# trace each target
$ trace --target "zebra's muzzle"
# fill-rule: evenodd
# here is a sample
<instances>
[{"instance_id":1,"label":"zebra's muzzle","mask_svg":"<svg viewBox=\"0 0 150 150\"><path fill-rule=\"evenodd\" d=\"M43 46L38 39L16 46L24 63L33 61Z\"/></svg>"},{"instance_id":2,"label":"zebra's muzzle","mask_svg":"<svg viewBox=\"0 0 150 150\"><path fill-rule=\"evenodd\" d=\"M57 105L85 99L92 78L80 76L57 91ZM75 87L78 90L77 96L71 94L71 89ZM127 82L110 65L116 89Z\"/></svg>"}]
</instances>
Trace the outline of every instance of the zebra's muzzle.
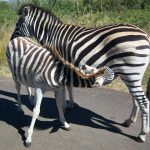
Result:
<instances>
[{"instance_id":1,"label":"zebra's muzzle","mask_svg":"<svg viewBox=\"0 0 150 150\"><path fill-rule=\"evenodd\" d=\"M104 74L97 77L96 78L94 85L91 87L99 87L99 88L103 86L104 85L111 83L115 78L115 74L113 70L108 67L107 67L105 71L104 70Z\"/></svg>"}]
</instances>

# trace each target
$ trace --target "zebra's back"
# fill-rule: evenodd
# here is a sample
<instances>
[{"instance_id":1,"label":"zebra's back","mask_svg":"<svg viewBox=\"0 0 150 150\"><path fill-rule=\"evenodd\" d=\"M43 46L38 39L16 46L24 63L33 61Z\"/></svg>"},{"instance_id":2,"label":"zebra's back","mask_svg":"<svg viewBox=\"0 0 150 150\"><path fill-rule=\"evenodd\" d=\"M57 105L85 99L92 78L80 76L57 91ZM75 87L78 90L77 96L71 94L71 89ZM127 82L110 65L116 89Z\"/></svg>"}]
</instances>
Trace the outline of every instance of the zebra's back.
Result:
<instances>
[{"instance_id":1,"label":"zebra's back","mask_svg":"<svg viewBox=\"0 0 150 150\"><path fill-rule=\"evenodd\" d=\"M9 65L11 69L12 73L14 77L15 78L25 85L32 87L41 86L49 88L52 87L58 86L58 82L57 84L54 80L53 82L54 76L53 74L50 73L54 70L56 70L54 60L52 57L51 52L46 49L45 49L37 44L36 44L27 38L18 37L10 41L10 42L7 49L7 57ZM52 71L49 73L48 71L50 70Z\"/></svg>"}]
</instances>

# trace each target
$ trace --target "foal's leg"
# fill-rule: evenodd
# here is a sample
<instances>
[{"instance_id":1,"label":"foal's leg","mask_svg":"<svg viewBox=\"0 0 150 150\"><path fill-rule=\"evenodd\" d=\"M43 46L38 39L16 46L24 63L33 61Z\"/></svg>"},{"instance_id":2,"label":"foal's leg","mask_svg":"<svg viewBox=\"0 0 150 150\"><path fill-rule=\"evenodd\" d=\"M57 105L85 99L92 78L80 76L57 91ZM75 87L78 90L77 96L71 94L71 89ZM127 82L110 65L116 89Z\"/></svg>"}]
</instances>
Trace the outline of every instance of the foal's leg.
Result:
<instances>
[{"instance_id":1,"label":"foal's leg","mask_svg":"<svg viewBox=\"0 0 150 150\"><path fill-rule=\"evenodd\" d=\"M32 92L30 87L26 87L27 89L29 99L31 104L34 105L35 105L34 98L33 100Z\"/></svg>"},{"instance_id":2,"label":"foal's leg","mask_svg":"<svg viewBox=\"0 0 150 150\"><path fill-rule=\"evenodd\" d=\"M15 81L15 85L17 92L17 96L18 110L19 112L23 112L21 98L20 94L21 84L19 82Z\"/></svg>"},{"instance_id":3,"label":"foal's leg","mask_svg":"<svg viewBox=\"0 0 150 150\"><path fill-rule=\"evenodd\" d=\"M54 90L55 95L56 99L56 102L58 110L60 122L65 126L63 127L67 130L70 130L70 126L66 121L64 116L63 107L61 106L63 106L62 102L63 104L62 100L63 96L62 93L62 89L61 88L59 89Z\"/></svg>"},{"instance_id":4,"label":"foal's leg","mask_svg":"<svg viewBox=\"0 0 150 150\"><path fill-rule=\"evenodd\" d=\"M73 109L75 105L75 103L73 99L73 87L71 86L69 87L68 85L67 88L69 95L69 100L70 98L68 105L66 106L70 109Z\"/></svg>"},{"instance_id":5,"label":"foal's leg","mask_svg":"<svg viewBox=\"0 0 150 150\"><path fill-rule=\"evenodd\" d=\"M36 103L33 110L33 114L30 126L28 130L28 134L25 142L25 146L28 147L31 145L32 139L33 130L35 123L35 122L38 117L40 112L40 108L43 95L43 93L42 89L38 88L36 88L35 91L35 95Z\"/></svg>"},{"instance_id":6,"label":"foal's leg","mask_svg":"<svg viewBox=\"0 0 150 150\"><path fill-rule=\"evenodd\" d=\"M65 111L67 108L66 95L66 89L63 85L61 92L62 92L62 107L65 114Z\"/></svg>"}]
</instances>

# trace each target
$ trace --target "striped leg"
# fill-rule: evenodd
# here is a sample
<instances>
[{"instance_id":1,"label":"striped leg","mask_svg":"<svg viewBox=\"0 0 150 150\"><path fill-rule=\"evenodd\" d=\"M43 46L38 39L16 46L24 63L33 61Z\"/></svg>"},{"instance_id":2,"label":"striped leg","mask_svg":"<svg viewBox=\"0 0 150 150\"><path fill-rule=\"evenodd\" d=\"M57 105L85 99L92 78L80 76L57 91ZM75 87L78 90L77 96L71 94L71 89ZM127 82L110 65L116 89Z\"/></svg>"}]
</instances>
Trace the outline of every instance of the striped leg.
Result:
<instances>
[{"instance_id":1,"label":"striped leg","mask_svg":"<svg viewBox=\"0 0 150 150\"><path fill-rule=\"evenodd\" d=\"M14 80L15 81L15 85L17 92L17 98L18 106L18 110L19 112L23 112L21 98L20 94L21 84L20 83Z\"/></svg>"},{"instance_id":2,"label":"striped leg","mask_svg":"<svg viewBox=\"0 0 150 150\"><path fill-rule=\"evenodd\" d=\"M31 104L34 105L35 105L34 99L32 95L32 92L30 87L26 87L27 89L29 99Z\"/></svg>"},{"instance_id":3,"label":"striped leg","mask_svg":"<svg viewBox=\"0 0 150 150\"><path fill-rule=\"evenodd\" d=\"M136 100L133 99L133 107L132 112L129 119L126 120L123 124L123 126L128 127L132 125L132 124L136 122L139 110L139 106Z\"/></svg>"},{"instance_id":4,"label":"striped leg","mask_svg":"<svg viewBox=\"0 0 150 150\"><path fill-rule=\"evenodd\" d=\"M69 87L68 85L67 88L69 94L69 98L70 100L67 106L69 109L73 109L75 104L74 100L73 99L73 87L71 86Z\"/></svg>"},{"instance_id":5,"label":"striped leg","mask_svg":"<svg viewBox=\"0 0 150 150\"><path fill-rule=\"evenodd\" d=\"M149 101L145 95L145 94L142 87L139 85L140 86L135 86L131 87L130 85L130 87L128 86L129 89L131 94L132 94L133 97L136 102L136 104L137 102L141 111L142 123L142 125L141 132L138 137L138 141L141 142L145 142L146 140L146 134L150 133L149 132ZM132 121L134 122L134 120L135 119L136 121L136 118L138 110L137 106L136 105L135 111L133 114L134 114L133 117ZM132 116L132 114L130 115ZM129 118L131 119L131 117Z\"/></svg>"},{"instance_id":6,"label":"striped leg","mask_svg":"<svg viewBox=\"0 0 150 150\"><path fill-rule=\"evenodd\" d=\"M62 108L63 104L62 105L63 101L62 103L63 94L63 90L61 87L60 89L54 90L55 95L56 99L56 102L58 110L60 122L65 126L63 127L67 130L70 130L70 126L66 121L64 115L63 108L62 110L63 106Z\"/></svg>"},{"instance_id":7,"label":"striped leg","mask_svg":"<svg viewBox=\"0 0 150 150\"><path fill-rule=\"evenodd\" d=\"M139 135L139 141L141 142L145 142L146 138L146 134L150 133L149 132L149 101L145 95L144 91L143 90L142 87L138 87L137 91L143 91L143 92L140 92L140 94L134 93L132 94L134 98L135 98L139 105L140 109L142 113L141 116L142 114L142 129L140 134Z\"/></svg>"},{"instance_id":8,"label":"striped leg","mask_svg":"<svg viewBox=\"0 0 150 150\"><path fill-rule=\"evenodd\" d=\"M38 117L40 112L40 108L43 95L43 93L42 89L38 88L36 89L35 90L35 95L36 103L33 110L33 114L30 126L28 130L28 134L25 142L25 146L27 147L31 146L32 138L33 130L35 123L35 122Z\"/></svg>"},{"instance_id":9,"label":"striped leg","mask_svg":"<svg viewBox=\"0 0 150 150\"><path fill-rule=\"evenodd\" d=\"M65 114L65 111L67 108L66 95L66 91L65 87L62 87L62 107Z\"/></svg>"}]
</instances>

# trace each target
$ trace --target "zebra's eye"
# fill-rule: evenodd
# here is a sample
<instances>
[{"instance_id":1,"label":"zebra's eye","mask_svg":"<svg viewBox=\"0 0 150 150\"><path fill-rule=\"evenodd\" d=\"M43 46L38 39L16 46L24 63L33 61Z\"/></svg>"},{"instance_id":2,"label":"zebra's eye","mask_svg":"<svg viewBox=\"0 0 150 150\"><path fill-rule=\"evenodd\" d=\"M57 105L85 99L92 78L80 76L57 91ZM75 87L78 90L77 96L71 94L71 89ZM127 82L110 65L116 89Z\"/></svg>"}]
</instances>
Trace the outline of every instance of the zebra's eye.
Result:
<instances>
[{"instance_id":1,"label":"zebra's eye","mask_svg":"<svg viewBox=\"0 0 150 150\"><path fill-rule=\"evenodd\" d=\"M82 67L83 70L86 70L87 68L84 64Z\"/></svg>"}]
</instances>

